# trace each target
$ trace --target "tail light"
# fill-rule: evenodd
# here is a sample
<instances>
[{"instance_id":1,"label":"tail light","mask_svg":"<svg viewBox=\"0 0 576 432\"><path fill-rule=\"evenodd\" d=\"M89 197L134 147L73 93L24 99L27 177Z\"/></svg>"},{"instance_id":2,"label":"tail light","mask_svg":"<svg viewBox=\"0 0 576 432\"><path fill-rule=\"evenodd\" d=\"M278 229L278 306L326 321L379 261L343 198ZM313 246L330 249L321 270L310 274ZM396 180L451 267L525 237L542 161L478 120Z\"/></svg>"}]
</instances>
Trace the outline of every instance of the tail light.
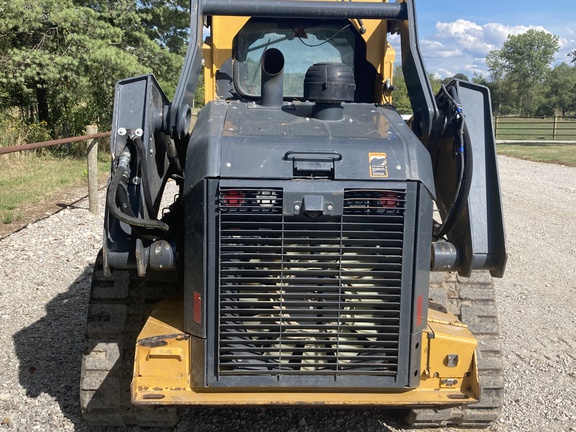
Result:
<instances>
[{"instance_id":1,"label":"tail light","mask_svg":"<svg viewBox=\"0 0 576 432\"><path fill-rule=\"evenodd\" d=\"M384 208L391 209L398 208L401 204L398 199L398 194L394 192L383 192L378 199L378 205Z\"/></svg>"},{"instance_id":2,"label":"tail light","mask_svg":"<svg viewBox=\"0 0 576 432\"><path fill-rule=\"evenodd\" d=\"M375 215L394 214L403 214L406 203L405 193L393 190L361 190L349 190L345 198L345 206L352 214L371 214Z\"/></svg>"},{"instance_id":3,"label":"tail light","mask_svg":"<svg viewBox=\"0 0 576 432\"><path fill-rule=\"evenodd\" d=\"M245 195L239 191L235 190L228 190L223 196L222 198L226 206L231 207L238 207L244 204L245 202Z\"/></svg>"}]
</instances>

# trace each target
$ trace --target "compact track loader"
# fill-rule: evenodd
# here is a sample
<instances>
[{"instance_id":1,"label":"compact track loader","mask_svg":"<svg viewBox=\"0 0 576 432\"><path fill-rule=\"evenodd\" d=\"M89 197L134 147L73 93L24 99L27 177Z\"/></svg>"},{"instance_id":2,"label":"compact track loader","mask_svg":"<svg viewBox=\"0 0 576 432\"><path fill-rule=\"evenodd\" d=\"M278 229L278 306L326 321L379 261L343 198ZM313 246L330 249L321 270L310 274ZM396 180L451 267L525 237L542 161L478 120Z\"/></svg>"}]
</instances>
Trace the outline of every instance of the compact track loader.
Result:
<instances>
[{"instance_id":1,"label":"compact track loader","mask_svg":"<svg viewBox=\"0 0 576 432\"><path fill-rule=\"evenodd\" d=\"M499 334L492 278L503 276L506 254L489 91L475 84L455 80L434 95L418 48L413 0L393 3L370 1L191 0L191 43L174 98L169 102L152 75L123 80L116 85L111 148L113 163L107 194L104 245L94 271L87 323L80 396L85 421L92 425L175 425L181 408L199 406L315 406L388 407L403 409L411 425L486 427L499 416L503 388ZM407 122L392 106L394 52L387 40L389 34L400 34L402 65L413 113ZM205 76L206 103L192 127L193 99L200 74ZM160 202L167 180L175 181L180 191L167 209Z\"/></svg>"}]
</instances>

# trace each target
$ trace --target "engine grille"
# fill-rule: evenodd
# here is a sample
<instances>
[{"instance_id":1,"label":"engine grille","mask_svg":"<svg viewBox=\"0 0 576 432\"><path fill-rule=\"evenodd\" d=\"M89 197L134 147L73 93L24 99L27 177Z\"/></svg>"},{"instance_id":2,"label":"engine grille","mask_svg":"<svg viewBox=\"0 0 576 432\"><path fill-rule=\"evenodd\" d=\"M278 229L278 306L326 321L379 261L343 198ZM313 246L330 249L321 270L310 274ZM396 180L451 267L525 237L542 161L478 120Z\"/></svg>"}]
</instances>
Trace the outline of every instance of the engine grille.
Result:
<instances>
[{"instance_id":1,"label":"engine grille","mask_svg":"<svg viewBox=\"0 0 576 432\"><path fill-rule=\"evenodd\" d=\"M311 218L283 215L283 192L281 188L220 188L217 209L219 216L219 308L217 322L217 372L220 376L233 375L281 376L287 375L377 375L396 377L398 370L400 327L401 284L406 190L388 190L348 189L344 191L343 216Z\"/></svg>"}]
</instances>

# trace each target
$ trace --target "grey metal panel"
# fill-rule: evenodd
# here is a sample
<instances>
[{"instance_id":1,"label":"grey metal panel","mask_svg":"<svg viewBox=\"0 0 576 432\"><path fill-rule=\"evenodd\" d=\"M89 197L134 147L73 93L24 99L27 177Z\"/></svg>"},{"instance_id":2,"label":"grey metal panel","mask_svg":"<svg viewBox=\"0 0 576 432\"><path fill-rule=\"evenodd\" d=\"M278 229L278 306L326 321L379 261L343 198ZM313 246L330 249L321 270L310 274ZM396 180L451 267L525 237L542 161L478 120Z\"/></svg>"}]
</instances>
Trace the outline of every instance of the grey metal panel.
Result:
<instances>
[{"instance_id":1,"label":"grey metal panel","mask_svg":"<svg viewBox=\"0 0 576 432\"><path fill-rule=\"evenodd\" d=\"M455 81L452 85L456 86L458 94L472 143L473 159L473 177L467 206L460 221L455 227L449 238L463 254L460 259L461 271L462 275L469 275L472 269L481 269L490 270L493 276L499 277L503 275L506 262L505 237L495 142L492 124L492 116L489 91L486 87L462 81Z\"/></svg>"},{"instance_id":2,"label":"grey metal panel","mask_svg":"<svg viewBox=\"0 0 576 432\"><path fill-rule=\"evenodd\" d=\"M186 161L184 187L184 195L188 194L192 189L196 185L203 179L209 177L218 177L220 169L220 159L222 132L228 106L226 102L215 101L208 104L200 111L196 124L188 143Z\"/></svg>"},{"instance_id":3,"label":"grey metal panel","mask_svg":"<svg viewBox=\"0 0 576 432\"><path fill-rule=\"evenodd\" d=\"M170 173L170 165L167 155L167 149L170 138L157 130L156 125L163 106L167 104L168 100L151 74L119 81L116 85L111 138L111 153L114 159L118 158L127 145L127 131L133 133L138 129L142 129L142 138L139 151L134 145L129 149L133 153L130 168L132 178L137 177L141 180L127 185L132 209L136 215L145 218L156 218L166 180ZM107 211L105 221L105 230L106 236L104 248L106 263L118 267L134 266L134 240L131 226L120 222ZM118 133L120 128L124 129L123 134Z\"/></svg>"},{"instance_id":4,"label":"grey metal panel","mask_svg":"<svg viewBox=\"0 0 576 432\"><path fill-rule=\"evenodd\" d=\"M427 325L427 315L429 295L430 260L431 250L433 203L433 198L424 186L420 184L417 189L415 233L414 252L413 285L412 309L410 313L411 319L411 350L409 372L409 386L419 385L420 369L420 356L423 350L421 343L421 333Z\"/></svg>"},{"instance_id":5,"label":"grey metal panel","mask_svg":"<svg viewBox=\"0 0 576 432\"><path fill-rule=\"evenodd\" d=\"M334 168L333 179L421 181L433 195L434 186L429 153L394 109L390 107L379 107L369 104L344 104L344 120L328 122L309 118L313 105L305 102L286 105L281 109L262 107L253 102L210 102L201 112L189 143L184 194L188 192L197 182L206 177L291 179L295 177L293 159L287 156L290 152L302 155L334 155ZM371 172L371 160L383 158L380 172Z\"/></svg>"}]
</instances>

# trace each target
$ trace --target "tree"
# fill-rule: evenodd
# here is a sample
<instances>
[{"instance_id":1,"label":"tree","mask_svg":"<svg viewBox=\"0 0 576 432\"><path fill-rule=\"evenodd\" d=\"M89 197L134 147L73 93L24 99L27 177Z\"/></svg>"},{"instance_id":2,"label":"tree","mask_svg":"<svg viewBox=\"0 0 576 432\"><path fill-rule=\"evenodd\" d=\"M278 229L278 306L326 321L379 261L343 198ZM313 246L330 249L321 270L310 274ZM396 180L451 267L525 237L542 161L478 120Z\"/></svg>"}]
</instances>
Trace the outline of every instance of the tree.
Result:
<instances>
[{"instance_id":1,"label":"tree","mask_svg":"<svg viewBox=\"0 0 576 432\"><path fill-rule=\"evenodd\" d=\"M34 2L23 0L13 0L4 3L0 17L0 104L3 108L18 107L28 122L45 121L54 136L80 134L84 125L95 121L107 129L110 124L114 86L119 79L151 72L155 74L168 93L174 91L181 67L184 47L184 37L177 28L184 14L188 18L188 13L173 1L163 6L154 1L116 0L95 1L77 0L41 0ZM170 9L174 14L174 22L163 23ZM161 31L167 31L165 39L158 36ZM158 6L158 11L150 12L152 6Z\"/></svg>"},{"instance_id":2,"label":"tree","mask_svg":"<svg viewBox=\"0 0 576 432\"><path fill-rule=\"evenodd\" d=\"M434 74L429 74L429 76L428 76L432 89L432 93L437 94L440 90L442 85L442 81Z\"/></svg>"},{"instance_id":3,"label":"tree","mask_svg":"<svg viewBox=\"0 0 576 432\"><path fill-rule=\"evenodd\" d=\"M490 91L490 96L492 104L492 109L494 114L497 115L502 113L501 94L499 83L498 81L495 82L490 80L489 78L479 73L475 72L472 78L471 82L487 87Z\"/></svg>"},{"instance_id":4,"label":"tree","mask_svg":"<svg viewBox=\"0 0 576 432\"><path fill-rule=\"evenodd\" d=\"M453 78L456 79L464 81L468 81L469 82L470 80L468 76L462 73L456 73Z\"/></svg>"},{"instance_id":5,"label":"tree","mask_svg":"<svg viewBox=\"0 0 576 432\"><path fill-rule=\"evenodd\" d=\"M576 68L565 63L561 63L554 68L550 73L546 85L546 89L545 98L539 110L542 115L556 115L558 109L564 117L570 115L576 112Z\"/></svg>"},{"instance_id":6,"label":"tree","mask_svg":"<svg viewBox=\"0 0 576 432\"><path fill-rule=\"evenodd\" d=\"M394 67L393 78L393 84L395 89L392 95L393 99L392 103L398 112L402 114L412 114L412 108L407 89L406 83L401 65L397 65ZM441 80L433 74L429 74L428 77L432 88L432 92L435 94L439 92L442 84Z\"/></svg>"},{"instance_id":7,"label":"tree","mask_svg":"<svg viewBox=\"0 0 576 432\"><path fill-rule=\"evenodd\" d=\"M412 109L407 90L406 84L401 65L395 65L393 73L393 84L395 88L392 94L392 103L398 112L402 114L408 114L412 113Z\"/></svg>"},{"instance_id":8,"label":"tree","mask_svg":"<svg viewBox=\"0 0 576 432\"><path fill-rule=\"evenodd\" d=\"M448 85L451 81L456 80L466 81L470 81L470 79L465 74L461 73L458 73L451 77L447 77L443 79L442 79L441 83L444 85Z\"/></svg>"},{"instance_id":9,"label":"tree","mask_svg":"<svg viewBox=\"0 0 576 432\"><path fill-rule=\"evenodd\" d=\"M550 67L554 54L559 50L559 38L547 32L531 29L526 32L518 35L510 35L500 50L491 51L487 56L486 61L492 76L493 81L500 82L502 92L506 89L510 96L515 93L516 97L509 99L514 101L519 114L533 114L536 110L543 85L551 69Z\"/></svg>"},{"instance_id":10,"label":"tree","mask_svg":"<svg viewBox=\"0 0 576 432\"><path fill-rule=\"evenodd\" d=\"M165 0L145 0L137 3L142 22L144 29L150 40L154 40L172 52L184 55L186 46L188 41L190 20L189 9L189 0L174 0L166 2Z\"/></svg>"},{"instance_id":11,"label":"tree","mask_svg":"<svg viewBox=\"0 0 576 432\"><path fill-rule=\"evenodd\" d=\"M198 81L194 98L194 107L196 108L200 108L204 106L205 102L205 89L204 74L200 74Z\"/></svg>"}]
</instances>

